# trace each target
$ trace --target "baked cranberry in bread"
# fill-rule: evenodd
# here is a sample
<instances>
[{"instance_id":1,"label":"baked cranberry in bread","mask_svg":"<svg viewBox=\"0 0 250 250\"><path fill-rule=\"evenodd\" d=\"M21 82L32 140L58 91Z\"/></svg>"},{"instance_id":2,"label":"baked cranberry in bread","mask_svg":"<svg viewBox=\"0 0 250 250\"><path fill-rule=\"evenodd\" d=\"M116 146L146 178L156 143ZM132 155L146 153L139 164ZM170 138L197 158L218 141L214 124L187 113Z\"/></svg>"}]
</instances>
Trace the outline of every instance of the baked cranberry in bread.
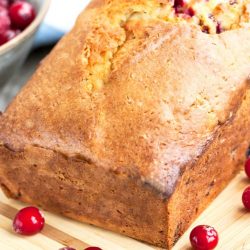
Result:
<instances>
[{"instance_id":1,"label":"baked cranberry in bread","mask_svg":"<svg viewBox=\"0 0 250 250\"><path fill-rule=\"evenodd\" d=\"M0 119L0 181L4 191L11 197L34 204L75 219L109 229L152 244L170 249L191 223L232 179L242 166L250 139L250 94L249 90L250 54L249 1L164 1L152 0L108 1L96 0L80 15L73 30L61 40L20 93L9 106Z\"/></svg>"}]
</instances>

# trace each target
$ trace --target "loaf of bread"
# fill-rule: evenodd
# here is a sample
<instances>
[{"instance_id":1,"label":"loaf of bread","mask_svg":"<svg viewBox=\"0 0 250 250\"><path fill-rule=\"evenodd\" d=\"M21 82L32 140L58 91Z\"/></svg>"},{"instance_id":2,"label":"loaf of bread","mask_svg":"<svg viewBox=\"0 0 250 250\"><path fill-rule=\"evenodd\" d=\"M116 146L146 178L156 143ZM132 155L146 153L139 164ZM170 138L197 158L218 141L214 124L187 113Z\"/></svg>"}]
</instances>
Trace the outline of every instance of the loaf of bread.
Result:
<instances>
[{"instance_id":1,"label":"loaf of bread","mask_svg":"<svg viewBox=\"0 0 250 250\"><path fill-rule=\"evenodd\" d=\"M170 249L191 223L222 190L241 168L250 140L250 22L250 1L194 0L187 1L149 0L94 0L79 17L72 31L64 37L42 63L32 78L0 117L0 184L9 197L31 203L80 221L96 225L154 245Z\"/></svg>"}]
</instances>

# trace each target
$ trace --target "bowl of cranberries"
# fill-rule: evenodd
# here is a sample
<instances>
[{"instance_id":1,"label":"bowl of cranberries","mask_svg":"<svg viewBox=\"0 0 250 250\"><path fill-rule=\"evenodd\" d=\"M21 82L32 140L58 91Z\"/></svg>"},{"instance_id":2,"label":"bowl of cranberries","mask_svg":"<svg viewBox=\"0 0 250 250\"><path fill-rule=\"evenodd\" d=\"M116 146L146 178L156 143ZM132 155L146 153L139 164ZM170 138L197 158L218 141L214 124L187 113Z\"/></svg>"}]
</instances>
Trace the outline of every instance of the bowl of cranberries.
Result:
<instances>
[{"instance_id":1,"label":"bowl of cranberries","mask_svg":"<svg viewBox=\"0 0 250 250\"><path fill-rule=\"evenodd\" d=\"M9 80L22 64L32 47L33 42L37 31L47 11L49 6L50 0L0 0L0 87Z\"/></svg>"}]
</instances>

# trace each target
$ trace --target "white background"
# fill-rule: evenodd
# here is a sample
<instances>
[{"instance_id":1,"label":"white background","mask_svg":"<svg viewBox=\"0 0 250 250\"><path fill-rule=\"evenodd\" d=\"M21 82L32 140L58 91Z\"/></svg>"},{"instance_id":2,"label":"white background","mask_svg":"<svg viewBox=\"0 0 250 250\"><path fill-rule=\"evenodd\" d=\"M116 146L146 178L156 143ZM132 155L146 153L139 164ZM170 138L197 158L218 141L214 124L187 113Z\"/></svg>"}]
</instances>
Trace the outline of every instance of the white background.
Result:
<instances>
[{"instance_id":1,"label":"white background","mask_svg":"<svg viewBox=\"0 0 250 250\"><path fill-rule=\"evenodd\" d=\"M76 18L82 10L86 7L89 2L89 0L52 0L50 8L46 17L44 21L44 23L64 32L69 31L73 26Z\"/></svg>"}]
</instances>

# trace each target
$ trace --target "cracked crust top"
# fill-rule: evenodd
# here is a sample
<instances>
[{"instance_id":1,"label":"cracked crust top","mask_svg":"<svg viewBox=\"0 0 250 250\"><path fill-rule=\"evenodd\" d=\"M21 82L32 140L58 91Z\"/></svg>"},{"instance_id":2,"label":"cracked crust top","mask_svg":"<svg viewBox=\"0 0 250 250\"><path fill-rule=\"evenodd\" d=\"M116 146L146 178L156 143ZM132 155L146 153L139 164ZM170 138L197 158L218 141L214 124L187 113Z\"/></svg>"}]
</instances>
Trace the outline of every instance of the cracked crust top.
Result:
<instances>
[{"instance_id":1,"label":"cracked crust top","mask_svg":"<svg viewBox=\"0 0 250 250\"><path fill-rule=\"evenodd\" d=\"M249 86L247 79L250 72L250 31L247 27L228 31L218 34L207 34L201 31L200 26L183 20L174 22L167 21L155 14L157 9L170 1L101 1L93 1L79 17L73 30L61 40L53 51L43 62L33 77L11 104L0 119L0 143L14 150L20 150L27 145L33 145L58 151L66 155L87 159L97 165L123 174L139 176L143 181L150 184L166 196L171 194L182 171L196 160L213 138L220 126L232 118L237 110Z\"/></svg>"}]
</instances>

